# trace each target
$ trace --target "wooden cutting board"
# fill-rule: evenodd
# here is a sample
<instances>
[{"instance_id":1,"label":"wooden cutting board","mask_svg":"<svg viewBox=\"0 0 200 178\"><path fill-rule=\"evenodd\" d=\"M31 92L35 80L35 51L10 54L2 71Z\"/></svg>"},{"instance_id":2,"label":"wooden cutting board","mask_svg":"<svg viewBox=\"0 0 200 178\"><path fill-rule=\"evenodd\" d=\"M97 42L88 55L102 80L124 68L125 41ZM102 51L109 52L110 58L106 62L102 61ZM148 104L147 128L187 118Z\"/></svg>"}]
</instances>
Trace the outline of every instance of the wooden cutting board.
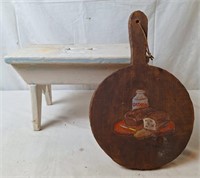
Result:
<instances>
[{"instance_id":1,"label":"wooden cutting board","mask_svg":"<svg viewBox=\"0 0 200 178\"><path fill-rule=\"evenodd\" d=\"M170 162L179 156L186 146L190 138L193 128L194 116L192 103L188 93L180 81L171 74L165 70L148 64L149 58L152 57L148 51L147 36L148 19L143 12L139 11L132 13L129 19L129 33L131 53L131 58L132 64L128 67L119 70L106 78L99 86L95 92L91 101L90 112L90 121L93 134L98 143L108 156L109 156L117 163L128 168L141 170L156 169Z\"/></svg>"}]
</instances>

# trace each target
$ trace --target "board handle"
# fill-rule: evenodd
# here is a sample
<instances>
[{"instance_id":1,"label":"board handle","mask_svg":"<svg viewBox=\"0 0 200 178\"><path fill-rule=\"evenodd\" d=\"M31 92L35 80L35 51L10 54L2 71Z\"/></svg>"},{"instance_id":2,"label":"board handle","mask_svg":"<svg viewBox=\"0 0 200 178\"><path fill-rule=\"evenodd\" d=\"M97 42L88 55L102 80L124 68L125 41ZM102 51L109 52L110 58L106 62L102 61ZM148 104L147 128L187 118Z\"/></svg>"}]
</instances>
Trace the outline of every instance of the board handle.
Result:
<instances>
[{"instance_id":1,"label":"board handle","mask_svg":"<svg viewBox=\"0 0 200 178\"><path fill-rule=\"evenodd\" d=\"M147 65L149 61L149 59L153 60L153 57L150 52L148 46L147 38L148 26L148 21L147 17L143 12L139 11L135 11L130 15L129 20L128 26L129 32L130 47L131 53L131 61L132 65Z\"/></svg>"}]
</instances>

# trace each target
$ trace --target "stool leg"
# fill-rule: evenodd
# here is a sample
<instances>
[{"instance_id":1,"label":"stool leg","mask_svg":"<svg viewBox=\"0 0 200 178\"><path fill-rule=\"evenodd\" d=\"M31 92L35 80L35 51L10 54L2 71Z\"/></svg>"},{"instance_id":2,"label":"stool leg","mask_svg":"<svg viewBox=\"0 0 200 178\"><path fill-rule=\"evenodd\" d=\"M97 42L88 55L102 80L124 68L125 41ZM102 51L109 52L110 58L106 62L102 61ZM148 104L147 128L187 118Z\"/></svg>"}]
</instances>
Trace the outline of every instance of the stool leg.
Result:
<instances>
[{"instance_id":1,"label":"stool leg","mask_svg":"<svg viewBox=\"0 0 200 178\"><path fill-rule=\"evenodd\" d=\"M40 85L30 85L31 92L32 106L32 111L33 123L33 127L34 131L39 131L41 128L41 115L42 99L42 86Z\"/></svg>"},{"instance_id":2,"label":"stool leg","mask_svg":"<svg viewBox=\"0 0 200 178\"><path fill-rule=\"evenodd\" d=\"M42 88L43 93L44 93L47 105L52 105L52 96L51 85L43 85Z\"/></svg>"}]
</instances>

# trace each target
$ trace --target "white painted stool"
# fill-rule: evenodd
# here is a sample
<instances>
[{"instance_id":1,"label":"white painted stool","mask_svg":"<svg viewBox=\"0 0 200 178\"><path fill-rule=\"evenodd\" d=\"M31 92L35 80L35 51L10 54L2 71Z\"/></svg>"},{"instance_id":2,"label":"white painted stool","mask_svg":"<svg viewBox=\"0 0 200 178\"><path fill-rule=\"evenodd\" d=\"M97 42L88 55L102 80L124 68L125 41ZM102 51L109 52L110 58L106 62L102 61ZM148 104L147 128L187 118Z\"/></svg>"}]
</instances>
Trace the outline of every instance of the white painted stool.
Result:
<instances>
[{"instance_id":1,"label":"white painted stool","mask_svg":"<svg viewBox=\"0 0 200 178\"><path fill-rule=\"evenodd\" d=\"M96 84L100 83L103 79L115 71L126 66L130 65L130 53L128 44L113 44L111 45L33 45L29 47L18 50L15 54L9 55L5 57L5 62L12 65L25 81L30 85L32 100L33 126L34 130L37 131L41 129L41 112L42 92L45 94L47 105L52 105L51 84Z\"/></svg>"}]
</instances>

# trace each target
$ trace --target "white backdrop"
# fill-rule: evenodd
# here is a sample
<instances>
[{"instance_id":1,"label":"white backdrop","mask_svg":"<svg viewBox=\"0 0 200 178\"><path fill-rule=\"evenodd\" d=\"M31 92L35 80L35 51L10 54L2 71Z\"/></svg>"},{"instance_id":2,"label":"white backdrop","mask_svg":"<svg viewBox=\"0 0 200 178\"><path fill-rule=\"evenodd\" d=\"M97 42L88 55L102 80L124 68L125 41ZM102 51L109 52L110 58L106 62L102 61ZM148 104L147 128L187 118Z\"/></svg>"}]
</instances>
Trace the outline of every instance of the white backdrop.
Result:
<instances>
[{"instance_id":1,"label":"white backdrop","mask_svg":"<svg viewBox=\"0 0 200 178\"><path fill-rule=\"evenodd\" d=\"M59 44L96 43L128 43L128 29L127 24L129 15L135 10L141 10L145 12L149 20L149 43L150 49L155 58L152 64L163 68L174 74L185 85L187 89L200 89L200 7L200 0L14 0L1 0L1 24L1 51L0 49L1 56L0 64L1 70L1 78L0 89L8 90L17 89L26 89L27 85L12 68L3 61L3 56L16 50L24 47L30 44Z\"/></svg>"}]
</instances>

